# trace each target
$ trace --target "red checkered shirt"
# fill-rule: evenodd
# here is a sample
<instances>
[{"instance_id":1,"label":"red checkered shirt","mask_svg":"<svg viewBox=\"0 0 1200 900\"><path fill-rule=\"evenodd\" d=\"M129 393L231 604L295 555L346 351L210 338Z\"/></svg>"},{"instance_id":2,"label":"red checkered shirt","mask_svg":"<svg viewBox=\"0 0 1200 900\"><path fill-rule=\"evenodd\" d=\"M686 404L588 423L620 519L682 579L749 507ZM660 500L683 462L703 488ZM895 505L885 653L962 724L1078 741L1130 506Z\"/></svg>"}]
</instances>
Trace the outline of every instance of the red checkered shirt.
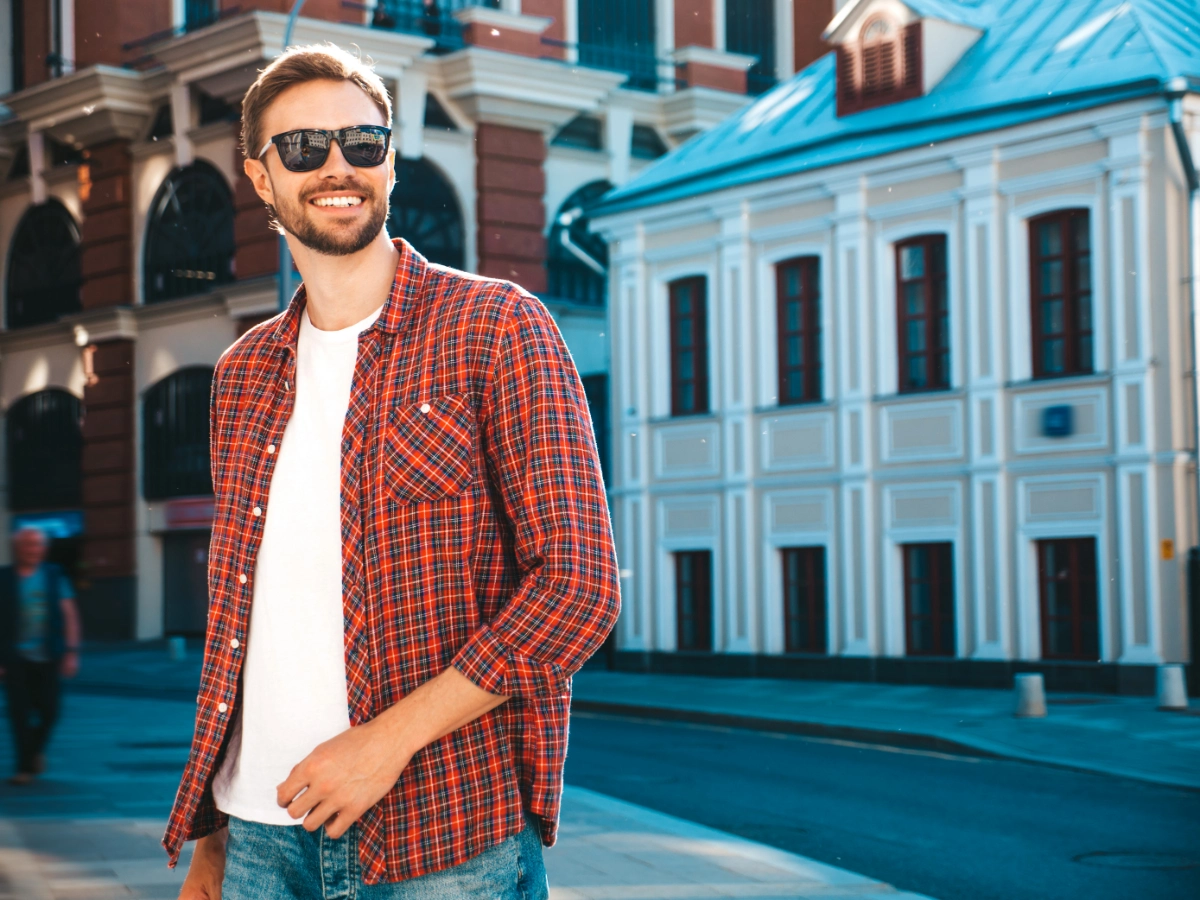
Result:
<instances>
[{"instance_id":1,"label":"red checkered shirt","mask_svg":"<svg viewBox=\"0 0 1200 900\"><path fill-rule=\"evenodd\" d=\"M399 238L400 258L392 290L377 321L361 336L342 442L341 501L345 659L350 724L366 722L451 665L484 690L510 696L508 702L416 753L394 787L358 820L359 856L365 883L398 881L457 865L522 829L522 807L539 817L545 845L555 841L567 740L571 676L601 644L615 621L619 603L617 568L606 501L585 394L559 330L539 300L515 286L430 264ZM184 840L202 837L226 825L227 817L215 808L211 786L241 701L240 686L255 570L276 454L294 404L297 336L305 295L301 286L286 312L250 330L221 357L214 376L210 432L215 508L209 560L210 609L193 744L163 841L174 866Z\"/></svg>"}]
</instances>

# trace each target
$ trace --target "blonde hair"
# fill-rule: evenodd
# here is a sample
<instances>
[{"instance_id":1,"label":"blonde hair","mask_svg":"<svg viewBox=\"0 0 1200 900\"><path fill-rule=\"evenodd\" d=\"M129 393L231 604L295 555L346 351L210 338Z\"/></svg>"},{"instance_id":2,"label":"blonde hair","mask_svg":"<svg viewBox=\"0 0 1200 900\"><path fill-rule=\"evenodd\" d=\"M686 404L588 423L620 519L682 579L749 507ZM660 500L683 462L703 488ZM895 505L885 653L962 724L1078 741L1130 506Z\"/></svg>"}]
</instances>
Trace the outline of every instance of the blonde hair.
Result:
<instances>
[{"instance_id":1,"label":"blonde hair","mask_svg":"<svg viewBox=\"0 0 1200 900\"><path fill-rule=\"evenodd\" d=\"M383 81L374 71L371 64L330 42L290 48L266 67L247 91L242 101L241 147L246 158L255 158L265 140L261 132L261 124L266 109L283 92L292 86L318 80L349 81L359 87L375 103L390 128L392 115L391 101Z\"/></svg>"}]
</instances>

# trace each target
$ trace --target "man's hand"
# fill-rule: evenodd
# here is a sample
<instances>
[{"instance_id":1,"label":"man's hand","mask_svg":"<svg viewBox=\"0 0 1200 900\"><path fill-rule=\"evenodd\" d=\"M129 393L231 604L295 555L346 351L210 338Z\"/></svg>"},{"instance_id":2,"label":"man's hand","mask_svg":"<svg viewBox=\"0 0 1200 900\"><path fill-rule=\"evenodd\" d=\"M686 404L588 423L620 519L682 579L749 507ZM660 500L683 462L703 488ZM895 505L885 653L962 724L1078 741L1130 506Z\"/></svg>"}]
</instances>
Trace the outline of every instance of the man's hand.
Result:
<instances>
[{"instance_id":1,"label":"man's hand","mask_svg":"<svg viewBox=\"0 0 1200 900\"><path fill-rule=\"evenodd\" d=\"M277 801L294 820L304 817L303 827L311 833L324 824L330 837L337 839L374 804L392 789L415 751L403 753L391 739L383 722L377 718L360 726L354 727L319 745L300 763L294 767L288 777L277 789Z\"/></svg>"},{"instance_id":2,"label":"man's hand","mask_svg":"<svg viewBox=\"0 0 1200 900\"><path fill-rule=\"evenodd\" d=\"M224 828L219 831L198 840L178 900L220 900L224 875L228 829Z\"/></svg>"},{"instance_id":3,"label":"man's hand","mask_svg":"<svg viewBox=\"0 0 1200 900\"><path fill-rule=\"evenodd\" d=\"M305 818L303 825L310 833L325 824L329 837L339 839L365 812L392 789L418 750L467 724L508 700L506 696L494 695L479 688L452 666L427 682L370 721L353 728L320 745L294 768L277 790L277 801L293 819Z\"/></svg>"},{"instance_id":4,"label":"man's hand","mask_svg":"<svg viewBox=\"0 0 1200 900\"><path fill-rule=\"evenodd\" d=\"M64 654L60 662L60 676L66 679L74 678L78 674L80 663L78 651L68 650Z\"/></svg>"}]
</instances>

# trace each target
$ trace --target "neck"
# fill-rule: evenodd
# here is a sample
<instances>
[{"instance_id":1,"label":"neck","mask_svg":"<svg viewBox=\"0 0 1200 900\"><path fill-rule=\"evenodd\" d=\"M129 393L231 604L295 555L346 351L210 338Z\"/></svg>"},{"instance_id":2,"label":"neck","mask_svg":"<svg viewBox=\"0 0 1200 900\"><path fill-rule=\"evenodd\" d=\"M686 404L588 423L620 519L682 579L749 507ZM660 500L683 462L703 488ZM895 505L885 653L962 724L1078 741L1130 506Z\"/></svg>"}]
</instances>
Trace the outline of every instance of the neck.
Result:
<instances>
[{"instance_id":1,"label":"neck","mask_svg":"<svg viewBox=\"0 0 1200 900\"><path fill-rule=\"evenodd\" d=\"M287 238L305 287L308 315L314 326L322 330L333 331L348 327L364 319L383 304L389 295L394 280L399 254L382 228L379 236L363 249L351 255L333 256L317 253L302 245L289 233Z\"/></svg>"}]
</instances>

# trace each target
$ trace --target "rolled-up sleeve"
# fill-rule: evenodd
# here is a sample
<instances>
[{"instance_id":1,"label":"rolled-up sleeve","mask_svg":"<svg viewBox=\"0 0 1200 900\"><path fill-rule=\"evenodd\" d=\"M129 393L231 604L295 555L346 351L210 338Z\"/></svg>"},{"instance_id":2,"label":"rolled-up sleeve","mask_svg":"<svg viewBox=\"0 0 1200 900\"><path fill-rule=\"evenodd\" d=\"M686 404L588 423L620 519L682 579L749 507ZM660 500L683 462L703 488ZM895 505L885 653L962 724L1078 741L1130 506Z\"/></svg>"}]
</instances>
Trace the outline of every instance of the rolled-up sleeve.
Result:
<instances>
[{"instance_id":1,"label":"rolled-up sleeve","mask_svg":"<svg viewBox=\"0 0 1200 900\"><path fill-rule=\"evenodd\" d=\"M619 582L608 507L590 417L581 381L556 324L539 301L524 294L515 301L502 331L480 410L481 437L491 478L512 528L519 581L514 593L491 621L483 624L457 654L452 664L473 683L490 693L520 698L562 695L568 691L570 677L602 644L615 623L619 608Z\"/></svg>"}]
</instances>

